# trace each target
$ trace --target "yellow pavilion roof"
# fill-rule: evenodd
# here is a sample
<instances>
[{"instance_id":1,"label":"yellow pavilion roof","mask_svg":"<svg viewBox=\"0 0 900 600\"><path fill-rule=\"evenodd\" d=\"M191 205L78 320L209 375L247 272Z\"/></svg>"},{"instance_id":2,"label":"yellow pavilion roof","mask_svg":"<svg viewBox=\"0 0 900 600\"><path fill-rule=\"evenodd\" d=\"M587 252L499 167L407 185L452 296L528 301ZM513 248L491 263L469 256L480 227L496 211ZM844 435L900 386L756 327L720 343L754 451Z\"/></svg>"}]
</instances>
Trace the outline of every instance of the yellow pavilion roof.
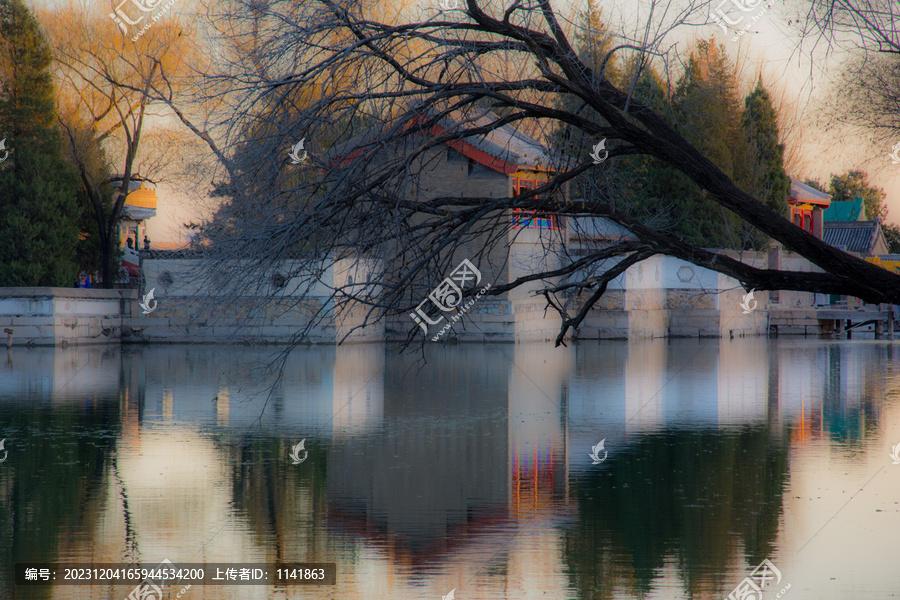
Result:
<instances>
[{"instance_id":1,"label":"yellow pavilion roof","mask_svg":"<svg viewBox=\"0 0 900 600\"><path fill-rule=\"evenodd\" d=\"M129 205L135 207L156 210L158 198L154 190L147 188L146 184L142 181L140 189L134 191L128 194L126 198L125 205Z\"/></svg>"}]
</instances>

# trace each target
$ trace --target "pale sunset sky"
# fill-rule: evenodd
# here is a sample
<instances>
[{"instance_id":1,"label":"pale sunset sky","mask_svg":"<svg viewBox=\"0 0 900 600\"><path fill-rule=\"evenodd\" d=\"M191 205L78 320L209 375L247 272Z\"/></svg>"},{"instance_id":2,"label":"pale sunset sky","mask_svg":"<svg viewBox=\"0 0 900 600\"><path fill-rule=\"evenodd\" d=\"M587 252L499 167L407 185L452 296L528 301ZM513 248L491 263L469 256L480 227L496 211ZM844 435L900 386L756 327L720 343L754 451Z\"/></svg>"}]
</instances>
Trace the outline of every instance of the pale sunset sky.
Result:
<instances>
[{"instance_id":1,"label":"pale sunset sky","mask_svg":"<svg viewBox=\"0 0 900 600\"><path fill-rule=\"evenodd\" d=\"M799 116L798 135L787 136L788 154L795 154L795 160L787 165L789 175L800 179L817 178L827 184L831 174L856 169L868 172L870 181L887 192L888 222L900 223L900 164L894 165L888 156L894 143L900 142L900 130L892 143L874 143L869 132L829 131L819 121L823 104L834 95L834 87L829 80L839 72L839 57L811 62L808 49L798 49L798 37L787 23L791 15L796 15L805 3L800 0L774 3L769 9L765 4L747 14L754 15L766 9L753 28L754 33L747 33L739 42L725 41L730 55L744 71L741 94L748 93L757 72L762 71L767 88L786 90ZM159 200L157 216L148 222L148 233L154 243L177 243L187 241L182 222L201 219L200 209L190 202L177 181L169 180L157 186ZM647 0L596 0L594 4L603 10L604 19L615 33L618 28L640 32L649 7ZM715 25L682 25L668 35L669 44L676 42L682 56L692 40L716 33L722 39L722 29ZM587 0L555 2L559 10L571 15L587 9ZM188 17L194 6L194 0L181 0L169 12ZM47 8L60 5L63 0L30 0L32 7ZM83 0L89 3L95 1L111 10L121 0ZM675 2L668 5L663 18L672 18ZM712 12L723 0L716 0L709 5ZM422 0L423 4L434 4L438 0ZM654 15L660 15L658 6ZM110 18L110 27L116 26ZM153 35L151 29L144 35Z\"/></svg>"}]
</instances>

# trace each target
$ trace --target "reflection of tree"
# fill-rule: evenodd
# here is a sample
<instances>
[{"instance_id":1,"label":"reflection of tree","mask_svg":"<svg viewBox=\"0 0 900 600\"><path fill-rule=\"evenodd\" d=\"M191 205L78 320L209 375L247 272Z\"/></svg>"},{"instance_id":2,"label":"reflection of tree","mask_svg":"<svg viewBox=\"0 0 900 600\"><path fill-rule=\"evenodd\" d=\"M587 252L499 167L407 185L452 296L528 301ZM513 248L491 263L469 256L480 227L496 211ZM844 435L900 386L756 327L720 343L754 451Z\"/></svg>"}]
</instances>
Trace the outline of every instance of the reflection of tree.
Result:
<instances>
[{"instance_id":1,"label":"reflection of tree","mask_svg":"<svg viewBox=\"0 0 900 600\"><path fill-rule=\"evenodd\" d=\"M5 403L0 414L0 429L7 438L6 447L10 452L7 460L0 467L0 597L30 599L49 598L53 590L51 586L14 587L13 567L15 563L57 561L66 555L66 546L75 541L63 537L67 531L90 532L100 528L94 521L104 513L101 505L106 497L105 475L109 470L115 450L115 437L108 433L120 429L119 411L114 401L96 409L53 406L34 397L27 397L20 403ZM94 406L102 404L96 397L89 405Z\"/></svg>"},{"instance_id":2,"label":"reflection of tree","mask_svg":"<svg viewBox=\"0 0 900 600\"><path fill-rule=\"evenodd\" d=\"M771 444L770 432L761 426L736 430L672 431L642 437L634 446L622 451L603 469L591 470L590 475L573 483L573 493L578 505L578 520L564 535L564 557L579 598L613 598L617 589L630 588L640 597L647 596L666 565L676 564L688 597L706 597L723 590L733 582L722 580L737 552L742 549L748 565L756 565L771 553L782 508L782 494L788 472L786 445Z\"/></svg>"},{"instance_id":3,"label":"reflection of tree","mask_svg":"<svg viewBox=\"0 0 900 600\"><path fill-rule=\"evenodd\" d=\"M234 460L232 483L233 487L233 502L236 509L245 515L258 547L267 551L266 561L308 562L326 561L325 535L319 535L327 513L326 479L327 469L327 447L308 438L305 445L309 458L299 465L293 465L288 458L288 449L283 438L253 437L232 452Z\"/></svg>"},{"instance_id":4,"label":"reflection of tree","mask_svg":"<svg viewBox=\"0 0 900 600\"><path fill-rule=\"evenodd\" d=\"M831 345L826 349L827 373L823 392L822 407L823 430L831 441L840 443L840 448L862 454L865 450L865 439L877 434L881 422L880 415L880 405L886 394L886 378L884 374L884 361L890 362L890 353L887 359L883 359L875 352L867 352L871 358L861 363L863 371L860 383L861 387L858 408L855 399L849 391L856 393L848 373L853 363L848 359L847 350L839 345Z\"/></svg>"}]
</instances>

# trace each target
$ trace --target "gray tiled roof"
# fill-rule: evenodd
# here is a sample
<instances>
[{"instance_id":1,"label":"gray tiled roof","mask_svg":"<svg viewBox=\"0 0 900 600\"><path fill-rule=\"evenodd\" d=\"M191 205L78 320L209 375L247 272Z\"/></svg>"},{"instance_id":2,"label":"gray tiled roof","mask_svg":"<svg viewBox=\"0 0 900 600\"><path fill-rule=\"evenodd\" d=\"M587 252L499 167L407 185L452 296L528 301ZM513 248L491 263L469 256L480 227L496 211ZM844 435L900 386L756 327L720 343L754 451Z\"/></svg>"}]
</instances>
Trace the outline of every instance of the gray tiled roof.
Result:
<instances>
[{"instance_id":1,"label":"gray tiled roof","mask_svg":"<svg viewBox=\"0 0 900 600\"><path fill-rule=\"evenodd\" d=\"M493 157L520 168L551 168L551 158L546 147L519 130L513 124L505 124L490 131L461 139L475 148ZM498 115L488 110L473 110L464 113L458 110L450 113L436 122L448 133L487 126L499 119ZM383 126L372 128L341 144L334 146L328 154L336 161L351 154L354 149L376 146L387 127Z\"/></svg>"},{"instance_id":2,"label":"gray tiled roof","mask_svg":"<svg viewBox=\"0 0 900 600\"><path fill-rule=\"evenodd\" d=\"M797 199L801 202L813 201L818 202L824 202L830 200L832 196L809 186L796 179L791 178L791 183L790 196Z\"/></svg>"},{"instance_id":3,"label":"gray tiled roof","mask_svg":"<svg viewBox=\"0 0 900 600\"><path fill-rule=\"evenodd\" d=\"M506 124L483 134L462 139L476 148L494 157L519 167L536 168L551 168L551 158L546 148L534 139L518 130L511 124ZM484 127L500 118L488 109L464 115L457 110L440 120L440 125L449 131L472 128Z\"/></svg>"},{"instance_id":4,"label":"gray tiled roof","mask_svg":"<svg viewBox=\"0 0 900 600\"><path fill-rule=\"evenodd\" d=\"M837 221L824 223L823 241L835 247L843 247L846 251L870 255L877 240L878 228L879 223L876 219L872 221Z\"/></svg>"}]
</instances>

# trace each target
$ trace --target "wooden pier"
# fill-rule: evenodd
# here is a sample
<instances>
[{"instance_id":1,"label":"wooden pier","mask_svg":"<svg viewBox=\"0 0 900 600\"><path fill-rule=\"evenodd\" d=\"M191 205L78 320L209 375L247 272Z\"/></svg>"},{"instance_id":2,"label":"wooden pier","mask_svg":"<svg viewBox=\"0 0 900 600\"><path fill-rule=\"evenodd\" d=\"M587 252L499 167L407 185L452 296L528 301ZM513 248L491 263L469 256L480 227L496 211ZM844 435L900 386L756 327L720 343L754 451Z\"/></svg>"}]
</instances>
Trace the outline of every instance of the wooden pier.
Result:
<instances>
[{"instance_id":1,"label":"wooden pier","mask_svg":"<svg viewBox=\"0 0 900 600\"><path fill-rule=\"evenodd\" d=\"M877 307L852 308L836 306L772 310L770 317L770 332L776 335L780 333L795 334L812 334L851 339L853 331L874 324L875 338L893 340L896 328L895 307L882 305Z\"/></svg>"}]
</instances>

